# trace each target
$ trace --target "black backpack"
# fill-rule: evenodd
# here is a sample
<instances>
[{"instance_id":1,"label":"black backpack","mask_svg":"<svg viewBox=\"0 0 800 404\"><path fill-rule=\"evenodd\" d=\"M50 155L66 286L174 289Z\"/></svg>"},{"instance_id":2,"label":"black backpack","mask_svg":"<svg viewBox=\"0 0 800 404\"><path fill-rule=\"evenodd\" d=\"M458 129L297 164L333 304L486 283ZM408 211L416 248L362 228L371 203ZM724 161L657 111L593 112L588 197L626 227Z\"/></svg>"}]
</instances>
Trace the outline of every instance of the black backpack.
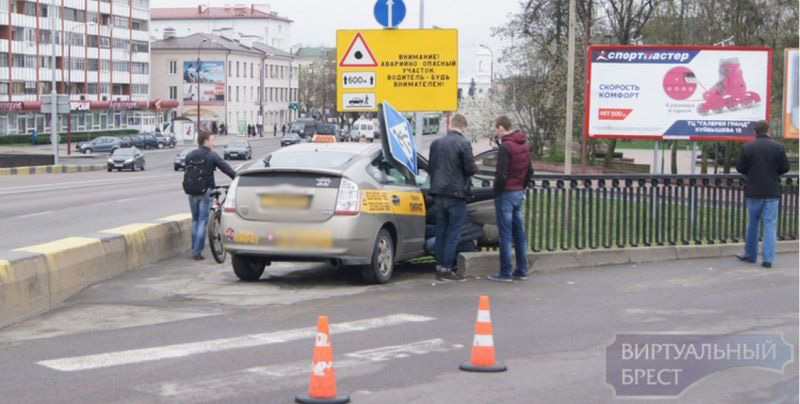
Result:
<instances>
[{"instance_id":1,"label":"black backpack","mask_svg":"<svg viewBox=\"0 0 800 404\"><path fill-rule=\"evenodd\" d=\"M183 181L183 189L186 194L191 195L201 195L205 193L209 186L208 175L209 177L206 154L197 153L193 153L186 157L185 165L185 169Z\"/></svg>"}]
</instances>

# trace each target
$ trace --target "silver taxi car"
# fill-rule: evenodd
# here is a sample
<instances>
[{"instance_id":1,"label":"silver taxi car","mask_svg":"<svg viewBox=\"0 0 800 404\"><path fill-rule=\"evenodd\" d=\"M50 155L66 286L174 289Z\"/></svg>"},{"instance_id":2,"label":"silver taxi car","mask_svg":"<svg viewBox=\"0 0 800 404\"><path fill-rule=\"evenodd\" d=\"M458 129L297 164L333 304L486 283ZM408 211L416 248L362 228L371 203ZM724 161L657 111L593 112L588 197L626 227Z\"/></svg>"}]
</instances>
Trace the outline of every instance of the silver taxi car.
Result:
<instances>
[{"instance_id":1,"label":"silver taxi car","mask_svg":"<svg viewBox=\"0 0 800 404\"><path fill-rule=\"evenodd\" d=\"M254 165L240 173L232 183L224 203L221 224L224 248L231 253L233 270L240 280L252 281L260 278L267 264L279 261L326 261L334 264L360 266L362 276L367 283L386 283L391 278L395 263L427 255L424 250L426 214L432 202L425 200L429 182L426 162L420 158L420 173L414 178L388 161L380 144L343 143L317 144L307 143L281 148L265 157L262 164ZM495 225L493 197L490 190L478 190L467 208L473 222L489 226ZM487 232L496 235L496 230Z\"/></svg>"}]
</instances>

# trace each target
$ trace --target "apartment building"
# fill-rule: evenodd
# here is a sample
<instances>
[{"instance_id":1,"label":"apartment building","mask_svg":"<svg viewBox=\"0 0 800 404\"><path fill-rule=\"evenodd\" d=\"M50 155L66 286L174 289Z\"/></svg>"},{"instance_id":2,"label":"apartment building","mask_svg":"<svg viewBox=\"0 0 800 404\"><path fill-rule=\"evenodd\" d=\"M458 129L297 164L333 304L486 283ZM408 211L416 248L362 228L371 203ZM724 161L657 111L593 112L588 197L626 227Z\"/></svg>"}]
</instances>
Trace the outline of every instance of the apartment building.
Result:
<instances>
[{"instance_id":1,"label":"apartment building","mask_svg":"<svg viewBox=\"0 0 800 404\"><path fill-rule=\"evenodd\" d=\"M293 20L280 16L272 10L269 4L254 4L248 5L238 4L221 7L210 7L206 5L199 5L195 7L163 8L157 7L151 8L151 34L154 39L161 39L165 29L173 29L179 38L197 33L220 35L227 33L234 33L245 36L256 37L259 42L285 52L290 52L291 24Z\"/></svg>"},{"instance_id":2,"label":"apartment building","mask_svg":"<svg viewBox=\"0 0 800 404\"><path fill-rule=\"evenodd\" d=\"M0 134L27 134L36 130L41 133L50 131L49 114L40 114L41 96L50 94L52 73L56 74L56 91L60 94L70 94L72 123L68 126L65 117L60 117L60 130L84 131L107 130L130 128L151 129L166 116L173 103L150 98L149 80L150 66L149 37L149 0L63 0L52 4L36 1L18 1L0 0ZM52 41L55 36L55 65L52 64Z\"/></svg>"},{"instance_id":3,"label":"apartment building","mask_svg":"<svg viewBox=\"0 0 800 404\"><path fill-rule=\"evenodd\" d=\"M275 126L288 125L297 115L291 104L297 101L297 69L290 54L262 43L203 33L198 33L182 37L176 36L168 29L163 39L152 43L152 75L151 86L155 97L176 101L179 105L173 112L175 117L183 117L199 123L201 131L212 131L224 124L229 134L245 134L248 124L256 125L265 135L271 135Z\"/></svg>"}]
</instances>

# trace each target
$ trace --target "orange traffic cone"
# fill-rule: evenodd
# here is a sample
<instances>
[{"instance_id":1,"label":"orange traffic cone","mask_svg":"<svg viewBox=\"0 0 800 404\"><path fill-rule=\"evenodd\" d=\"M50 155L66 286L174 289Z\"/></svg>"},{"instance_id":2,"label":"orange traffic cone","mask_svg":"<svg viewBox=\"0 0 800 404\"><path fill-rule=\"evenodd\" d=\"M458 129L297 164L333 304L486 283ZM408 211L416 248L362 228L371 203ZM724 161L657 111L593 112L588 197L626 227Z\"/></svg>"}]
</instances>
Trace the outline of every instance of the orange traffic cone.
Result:
<instances>
[{"instance_id":1,"label":"orange traffic cone","mask_svg":"<svg viewBox=\"0 0 800 404\"><path fill-rule=\"evenodd\" d=\"M330 337L328 316L320 316L318 320L317 332L313 356L312 368L309 386L307 394L300 394L295 397L295 401L299 403L317 404L318 403L346 403L350 401L349 395L337 395L337 390L333 365L333 354Z\"/></svg>"},{"instance_id":2,"label":"orange traffic cone","mask_svg":"<svg viewBox=\"0 0 800 404\"><path fill-rule=\"evenodd\" d=\"M479 305L475 330L475 333L470 362L461 363L460 369L465 371L482 372L500 372L508 370L505 365L497 363L494 346L490 311L489 296L480 296Z\"/></svg>"}]
</instances>

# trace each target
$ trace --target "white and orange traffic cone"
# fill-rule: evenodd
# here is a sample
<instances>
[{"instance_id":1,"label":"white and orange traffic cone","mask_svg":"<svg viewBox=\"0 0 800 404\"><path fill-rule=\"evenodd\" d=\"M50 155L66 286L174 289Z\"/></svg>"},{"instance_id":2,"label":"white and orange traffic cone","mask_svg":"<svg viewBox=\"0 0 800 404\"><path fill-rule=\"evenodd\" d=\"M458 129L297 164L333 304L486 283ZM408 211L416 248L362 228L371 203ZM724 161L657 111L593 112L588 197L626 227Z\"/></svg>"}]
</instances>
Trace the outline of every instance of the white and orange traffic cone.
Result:
<instances>
[{"instance_id":1,"label":"white and orange traffic cone","mask_svg":"<svg viewBox=\"0 0 800 404\"><path fill-rule=\"evenodd\" d=\"M470 361L461 364L460 369L465 371L480 372L500 372L508 370L506 366L497 362L495 352L490 312L489 296L480 296L474 339Z\"/></svg>"},{"instance_id":2,"label":"white and orange traffic cone","mask_svg":"<svg viewBox=\"0 0 800 404\"><path fill-rule=\"evenodd\" d=\"M323 403L330 404L348 403L350 399L348 395L337 395L337 390L333 365L333 354L330 337L328 316L320 316L318 320L317 332L313 355L312 369L309 386L307 394L298 394L295 398L296 403L315 404L319 404Z\"/></svg>"}]
</instances>

